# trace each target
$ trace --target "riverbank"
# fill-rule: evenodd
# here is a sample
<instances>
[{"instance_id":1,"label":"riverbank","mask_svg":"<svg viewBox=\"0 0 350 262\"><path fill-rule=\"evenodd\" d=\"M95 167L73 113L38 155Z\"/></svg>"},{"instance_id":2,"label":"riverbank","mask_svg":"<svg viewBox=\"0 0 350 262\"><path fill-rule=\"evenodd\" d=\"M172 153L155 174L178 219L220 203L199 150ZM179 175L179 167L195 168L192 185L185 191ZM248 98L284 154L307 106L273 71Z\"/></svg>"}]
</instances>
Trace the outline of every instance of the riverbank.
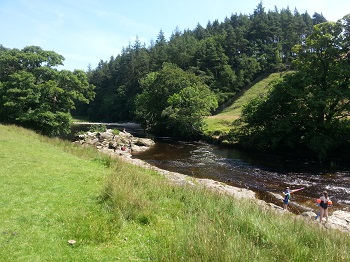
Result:
<instances>
[{"instance_id":1,"label":"riverbank","mask_svg":"<svg viewBox=\"0 0 350 262\"><path fill-rule=\"evenodd\" d=\"M333 229L340 230L349 234L350 236L350 212L339 210L330 212L328 223L323 222L322 225L319 221L319 219L315 220L316 214L315 212L311 210L303 212L301 215L296 215L290 212L286 211L280 206L257 199L254 191L242 188L231 186L224 183L208 179L203 179L191 177L180 173L164 170L149 164L141 160L133 158L129 155L122 154L118 156L125 161L144 168L156 171L166 177L173 182L177 184L187 184L204 187L214 191L232 196L236 199L250 199L255 201L260 206L264 208L268 208L285 215L286 214L307 219L309 222L318 224L326 229ZM277 199L279 199L282 205L283 196L269 192ZM111 152L106 151L103 153L111 154ZM305 207L303 208L307 209L309 208Z\"/></svg>"},{"instance_id":2,"label":"riverbank","mask_svg":"<svg viewBox=\"0 0 350 262\"><path fill-rule=\"evenodd\" d=\"M149 149L155 143L150 139L142 139L142 147L137 146L138 142L140 145L140 138L135 138L129 133L122 131L118 137L112 135L112 130L107 130L107 131L98 135L100 139L97 139L97 133L87 133L86 138L83 140L78 141L79 143L93 145L101 152L109 155L113 157L118 157L125 161L144 168L156 171L164 176L174 183L182 185L186 184L203 187L217 192L230 195L237 199L241 199L241 198L254 200L261 207L275 210L280 213L293 215L295 215L281 208L283 197L280 195L270 192L269 194L274 197L276 201L281 203L281 206L263 201L258 199L254 191L243 188L235 187L224 183L209 179L203 179L191 177L180 173L164 170L151 165L146 162L136 158L133 159L132 152L137 152ZM336 210L331 213L328 223L320 224L319 220L315 220L316 214L314 211L306 207L300 206L299 208L307 211L295 216L304 218L313 223L317 223L323 226L327 229L337 229L350 234L350 213L342 210ZM109 147L112 142L120 145L127 142L124 141L129 141L131 150L124 150L120 147L114 148Z\"/></svg>"},{"instance_id":3,"label":"riverbank","mask_svg":"<svg viewBox=\"0 0 350 262\"><path fill-rule=\"evenodd\" d=\"M233 197L222 195L187 184L180 186L171 184L168 179L155 172L124 161L115 152L113 158L98 152L93 146L81 147L64 140L48 138L18 127L0 125L1 138L0 143L0 175L2 183L0 213L0 261L131 261L271 261L271 259L283 261L349 261L350 257L348 250L350 239L347 234L331 230L324 230L288 214L282 216L268 209L259 208L252 200L242 199L238 201Z\"/></svg>"}]
</instances>

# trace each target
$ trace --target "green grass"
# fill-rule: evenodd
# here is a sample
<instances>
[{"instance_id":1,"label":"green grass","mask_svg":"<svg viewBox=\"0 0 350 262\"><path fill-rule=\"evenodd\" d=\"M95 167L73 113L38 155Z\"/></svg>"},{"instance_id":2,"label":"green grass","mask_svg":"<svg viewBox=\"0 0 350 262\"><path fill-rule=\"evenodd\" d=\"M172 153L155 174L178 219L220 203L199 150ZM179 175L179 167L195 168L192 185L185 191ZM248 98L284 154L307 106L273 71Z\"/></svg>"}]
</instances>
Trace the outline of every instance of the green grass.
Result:
<instances>
[{"instance_id":1,"label":"green grass","mask_svg":"<svg viewBox=\"0 0 350 262\"><path fill-rule=\"evenodd\" d=\"M206 118L204 122L206 126L204 132L208 135L219 135L226 134L232 127L232 122L240 117L242 109L242 107L258 95L266 93L269 89L269 86L271 82L280 78L280 73L274 73L266 78L260 81L251 87L247 89L242 90L238 97L230 106L226 107L223 111L216 115L211 116Z\"/></svg>"},{"instance_id":2,"label":"green grass","mask_svg":"<svg viewBox=\"0 0 350 262\"><path fill-rule=\"evenodd\" d=\"M55 139L48 139L21 128L0 125L0 177L1 181L0 202L0 261L256 261L349 261L348 247L350 243L350 237L342 232L322 230L317 223L296 218L293 214L278 214L271 210L258 207L253 201L239 200L195 187L172 185L167 179L155 172L98 154L93 149L76 147L70 143ZM70 238L77 241L76 245L70 246L67 242Z\"/></svg>"}]
</instances>

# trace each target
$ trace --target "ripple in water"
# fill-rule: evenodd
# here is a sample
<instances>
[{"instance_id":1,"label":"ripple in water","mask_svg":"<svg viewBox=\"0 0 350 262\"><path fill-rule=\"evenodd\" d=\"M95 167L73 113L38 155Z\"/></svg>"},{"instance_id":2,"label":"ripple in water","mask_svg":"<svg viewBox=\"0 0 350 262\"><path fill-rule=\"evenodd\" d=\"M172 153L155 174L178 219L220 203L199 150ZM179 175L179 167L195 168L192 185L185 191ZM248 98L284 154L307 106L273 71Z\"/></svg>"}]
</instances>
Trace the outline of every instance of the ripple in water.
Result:
<instances>
[{"instance_id":1,"label":"ripple in water","mask_svg":"<svg viewBox=\"0 0 350 262\"><path fill-rule=\"evenodd\" d=\"M243 152L236 149L230 149L204 143L188 142L158 141L152 149L134 156L160 168L200 178L207 178L227 183L236 186L244 187L259 192L268 192L281 193L287 185L293 188L305 187L305 189L292 196L300 202L309 203L313 208L315 199L319 197L323 190L327 190L334 203L337 202L339 208L350 210L349 205L350 181L350 174L349 170L329 170L317 163L307 162L303 160L283 158L266 154L258 154Z\"/></svg>"}]
</instances>

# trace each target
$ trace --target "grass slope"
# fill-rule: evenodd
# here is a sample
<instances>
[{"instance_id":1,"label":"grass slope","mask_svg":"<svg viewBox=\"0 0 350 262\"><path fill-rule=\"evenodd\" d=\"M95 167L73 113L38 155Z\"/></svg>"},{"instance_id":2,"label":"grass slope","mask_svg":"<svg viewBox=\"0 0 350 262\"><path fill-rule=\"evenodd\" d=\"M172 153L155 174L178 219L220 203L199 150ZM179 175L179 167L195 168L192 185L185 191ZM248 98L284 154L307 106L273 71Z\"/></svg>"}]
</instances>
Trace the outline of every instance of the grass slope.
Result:
<instances>
[{"instance_id":1,"label":"grass slope","mask_svg":"<svg viewBox=\"0 0 350 262\"><path fill-rule=\"evenodd\" d=\"M266 78L260 81L248 89L244 89L239 93L237 98L230 106L226 107L223 111L218 114L211 116L207 117L204 121L206 127L204 131L207 135L213 134L214 135L226 134L232 127L232 122L238 118L239 118L242 110L242 107L246 104L252 99L259 95L268 92L270 83L279 78L280 78L280 73L273 73Z\"/></svg>"},{"instance_id":2,"label":"grass slope","mask_svg":"<svg viewBox=\"0 0 350 262\"><path fill-rule=\"evenodd\" d=\"M167 179L153 171L99 155L93 149L76 147L70 143L42 137L22 128L0 125L0 178L2 189L0 193L0 261L184 261L350 261L348 250L350 243L350 237L340 232L323 230L312 222L298 219L292 214L280 215L271 210L261 208L251 201L239 200L195 187L172 185ZM77 241L76 245L70 246L67 242L70 238Z\"/></svg>"}]
</instances>

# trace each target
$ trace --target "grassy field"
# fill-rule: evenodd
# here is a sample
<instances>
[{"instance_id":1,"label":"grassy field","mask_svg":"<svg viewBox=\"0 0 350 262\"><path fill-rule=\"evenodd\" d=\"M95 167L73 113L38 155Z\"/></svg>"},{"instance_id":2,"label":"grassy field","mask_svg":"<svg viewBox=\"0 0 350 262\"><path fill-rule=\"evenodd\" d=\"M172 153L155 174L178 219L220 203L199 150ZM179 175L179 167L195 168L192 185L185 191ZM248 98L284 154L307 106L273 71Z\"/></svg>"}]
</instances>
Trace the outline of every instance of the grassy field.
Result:
<instances>
[{"instance_id":1,"label":"grassy field","mask_svg":"<svg viewBox=\"0 0 350 262\"><path fill-rule=\"evenodd\" d=\"M239 94L237 99L231 105L227 107L220 113L206 118L204 122L205 122L206 127L204 131L206 135L219 135L226 134L232 127L232 122L238 118L239 118L241 113L242 107L252 99L257 96L265 93L269 90L269 86L271 82L280 78L280 73L273 73L268 77L260 81L251 87L245 90L245 89Z\"/></svg>"},{"instance_id":2,"label":"grassy field","mask_svg":"<svg viewBox=\"0 0 350 262\"><path fill-rule=\"evenodd\" d=\"M159 174L97 153L94 149L78 147L68 142L43 137L22 128L0 125L0 176L1 182L0 201L0 261L256 261L350 261L348 249L350 245L350 237L344 233L326 230L317 223L300 219L289 213L281 215L272 210L263 209L251 201L237 199L194 187L173 185L165 178ZM75 245L67 244L70 239L77 240Z\"/></svg>"}]
</instances>

